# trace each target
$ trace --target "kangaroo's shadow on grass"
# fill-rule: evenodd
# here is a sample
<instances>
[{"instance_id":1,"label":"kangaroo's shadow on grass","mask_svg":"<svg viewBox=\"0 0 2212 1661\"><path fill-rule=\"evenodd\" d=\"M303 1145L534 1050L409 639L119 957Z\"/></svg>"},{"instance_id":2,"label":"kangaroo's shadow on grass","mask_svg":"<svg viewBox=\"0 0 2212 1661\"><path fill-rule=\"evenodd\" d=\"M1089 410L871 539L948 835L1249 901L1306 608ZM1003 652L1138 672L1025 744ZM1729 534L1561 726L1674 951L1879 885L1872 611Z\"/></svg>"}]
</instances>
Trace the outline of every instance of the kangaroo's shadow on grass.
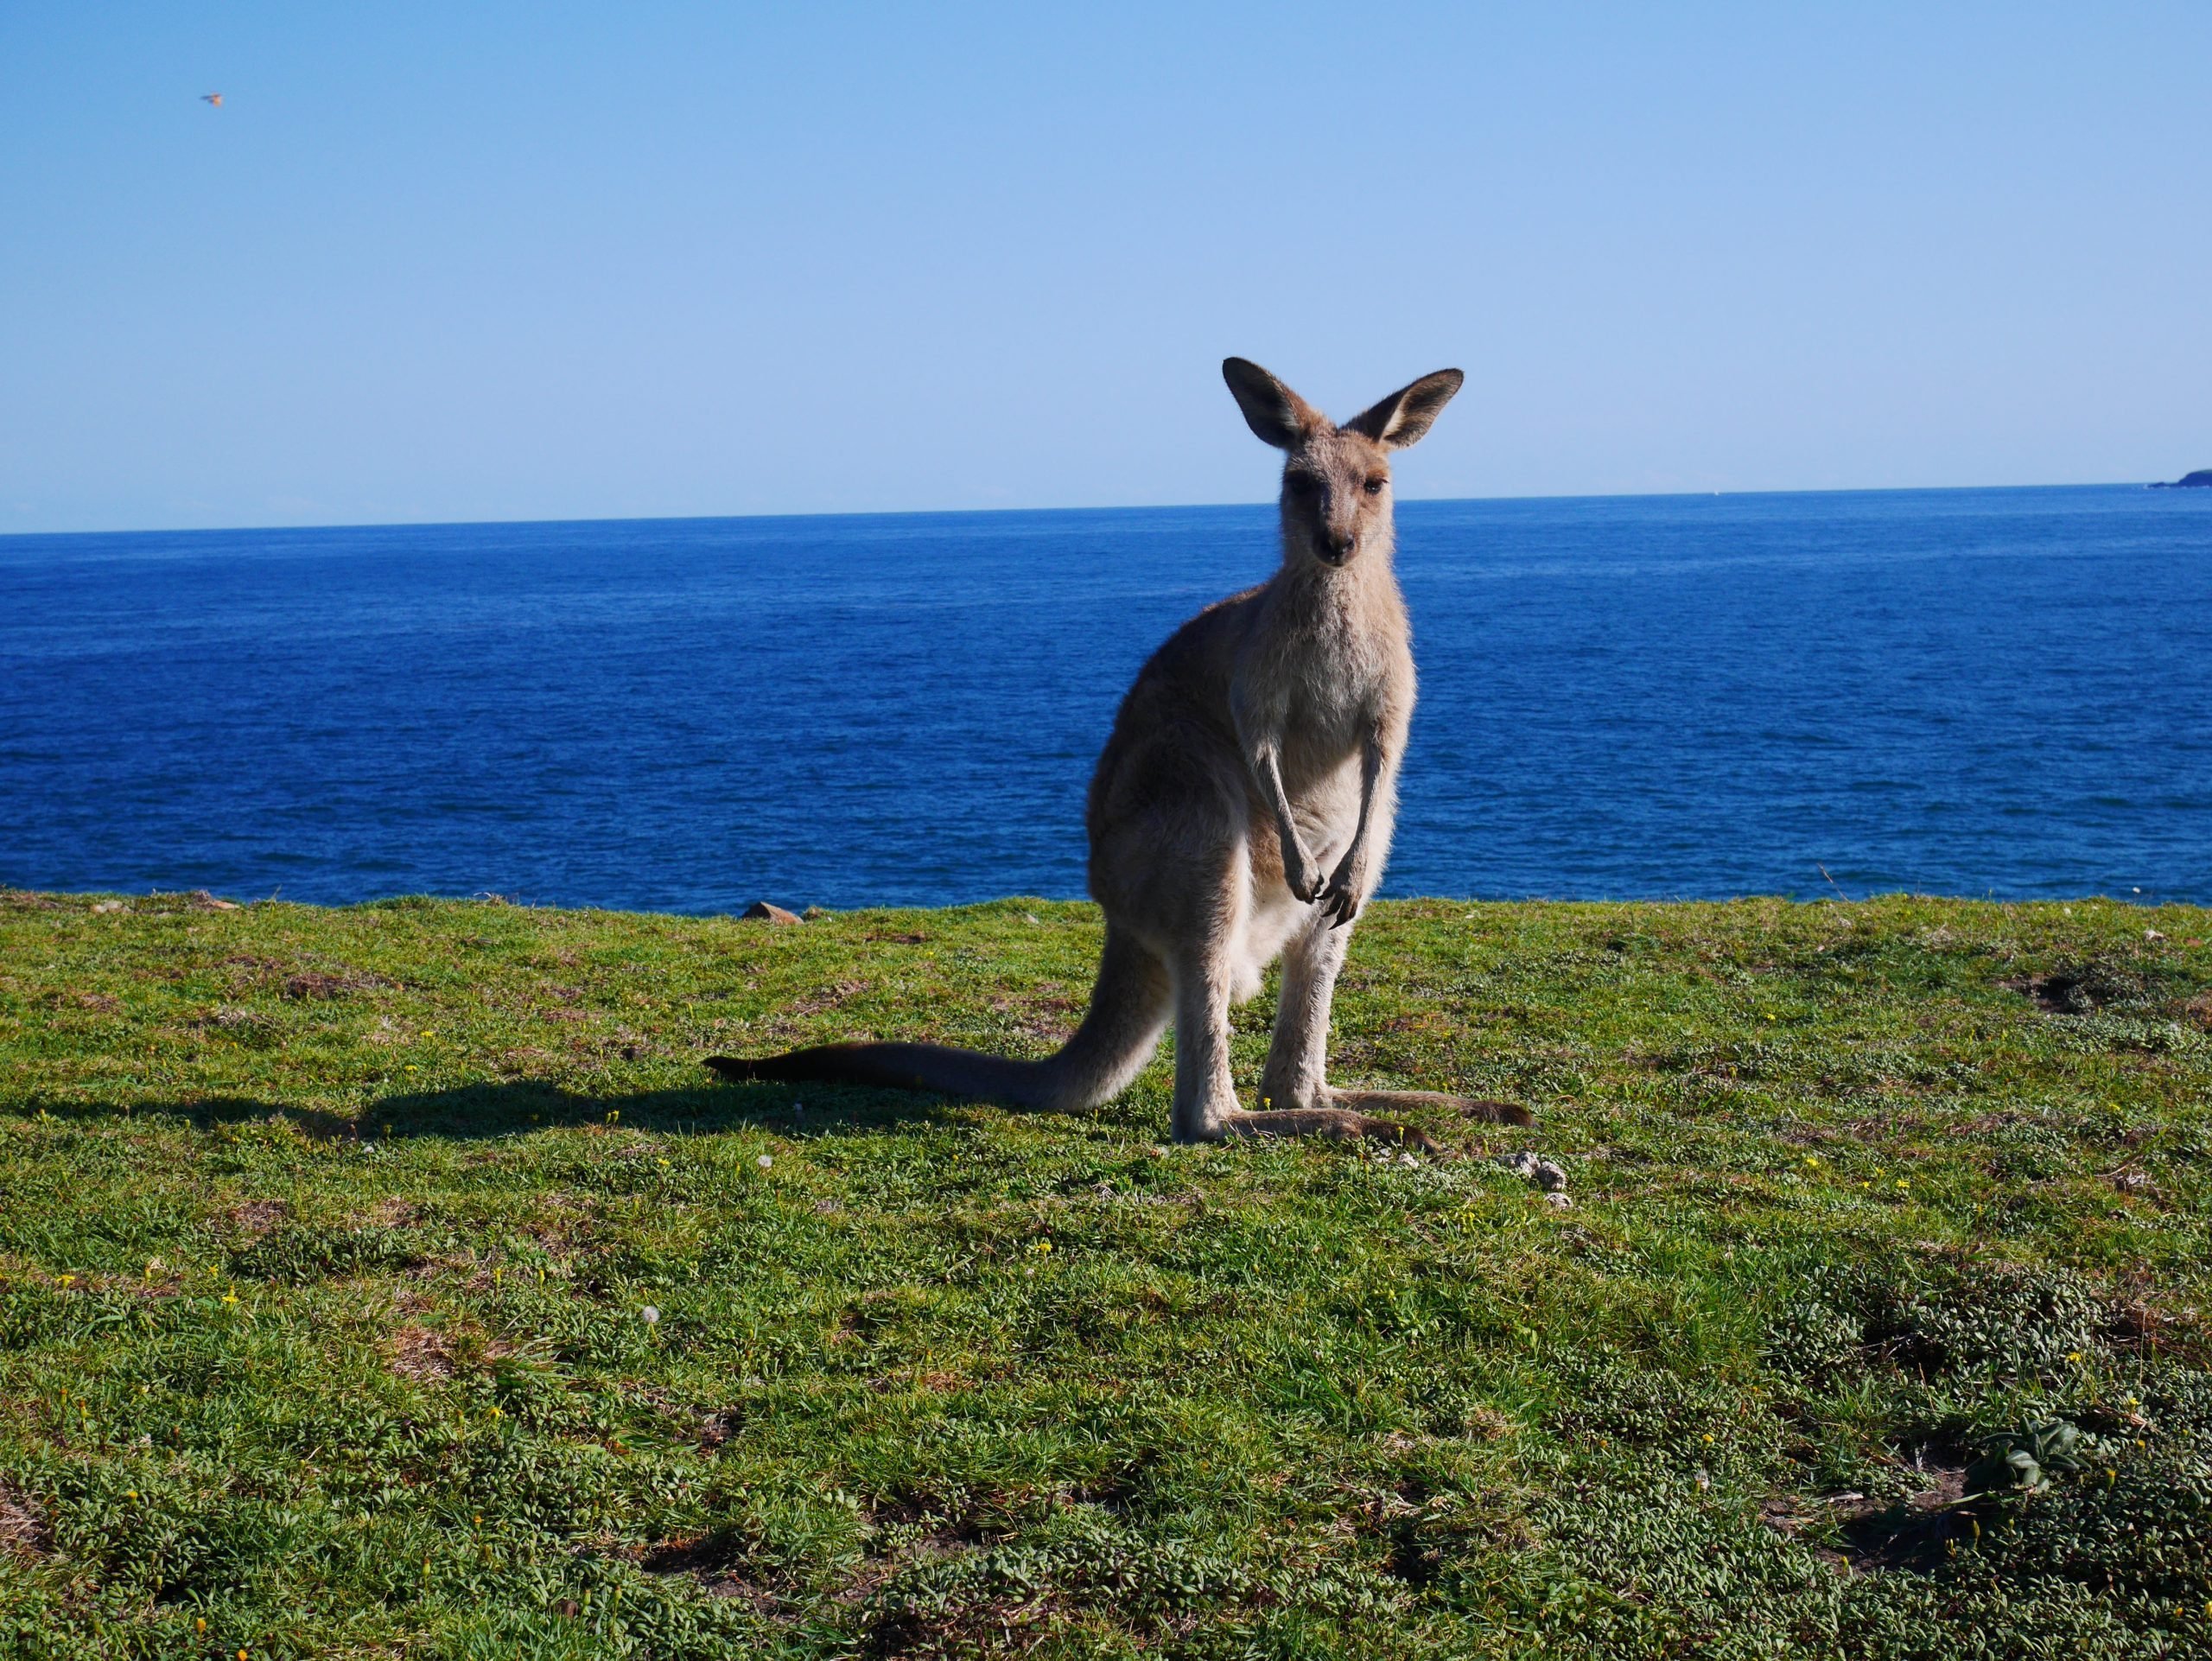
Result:
<instances>
[{"instance_id":1,"label":"kangaroo's shadow on grass","mask_svg":"<svg viewBox=\"0 0 2212 1661\"><path fill-rule=\"evenodd\" d=\"M459 1141L500 1140L550 1130L632 1130L673 1136L724 1134L754 1125L785 1137L814 1138L880 1134L909 1128L960 1125L976 1104L938 1095L859 1087L724 1083L705 1078L696 1087L585 1094L547 1080L491 1081L380 1097L352 1116L249 1097L213 1097L182 1101L137 1101L124 1106L79 1103L29 1103L27 1111L82 1123L119 1117L187 1123L201 1131L278 1119L317 1140L372 1141L432 1138Z\"/></svg>"}]
</instances>

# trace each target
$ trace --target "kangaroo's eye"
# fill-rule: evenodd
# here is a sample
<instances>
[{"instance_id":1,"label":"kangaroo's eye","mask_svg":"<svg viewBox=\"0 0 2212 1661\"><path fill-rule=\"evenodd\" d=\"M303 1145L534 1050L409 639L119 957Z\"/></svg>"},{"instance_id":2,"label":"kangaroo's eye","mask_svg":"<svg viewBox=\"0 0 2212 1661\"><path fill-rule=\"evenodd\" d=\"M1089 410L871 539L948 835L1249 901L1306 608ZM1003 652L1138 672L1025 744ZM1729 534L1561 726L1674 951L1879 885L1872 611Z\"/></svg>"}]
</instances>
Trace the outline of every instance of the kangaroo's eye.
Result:
<instances>
[{"instance_id":1,"label":"kangaroo's eye","mask_svg":"<svg viewBox=\"0 0 2212 1661\"><path fill-rule=\"evenodd\" d=\"M1313 474L1300 472L1288 474L1286 478L1286 485L1293 494L1301 498L1311 498L1319 491L1319 481Z\"/></svg>"},{"instance_id":2,"label":"kangaroo's eye","mask_svg":"<svg viewBox=\"0 0 2212 1661\"><path fill-rule=\"evenodd\" d=\"M1369 477L1364 482L1364 493L1370 496L1380 495L1387 480L1380 475Z\"/></svg>"}]
</instances>

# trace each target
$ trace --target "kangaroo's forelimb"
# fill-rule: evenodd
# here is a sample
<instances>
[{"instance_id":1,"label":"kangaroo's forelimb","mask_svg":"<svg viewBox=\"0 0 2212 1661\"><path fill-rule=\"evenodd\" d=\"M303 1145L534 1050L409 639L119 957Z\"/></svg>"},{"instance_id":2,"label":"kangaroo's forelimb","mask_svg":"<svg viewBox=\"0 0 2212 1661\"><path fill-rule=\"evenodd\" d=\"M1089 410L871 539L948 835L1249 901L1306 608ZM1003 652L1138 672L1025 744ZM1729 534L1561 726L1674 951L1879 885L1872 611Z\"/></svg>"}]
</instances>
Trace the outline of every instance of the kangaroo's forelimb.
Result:
<instances>
[{"instance_id":1,"label":"kangaroo's forelimb","mask_svg":"<svg viewBox=\"0 0 2212 1661\"><path fill-rule=\"evenodd\" d=\"M1286 886L1300 903L1311 903L1322 893L1325 882L1318 864L1304 848L1281 777L1277 749L1270 744L1257 750L1251 763L1255 779L1268 800L1276 828Z\"/></svg>"},{"instance_id":2,"label":"kangaroo's forelimb","mask_svg":"<svg viewBox=\"0 0 2212 1661\"><path fill-rule=\"evenodd\" d=\"M1349 924L1357 915L1365 897L1368 834L1377 790L1387 767L1394 772L1382 735L1371 729L1363 741L1361 787L1355 830L1351 841L1319 896L1322 913L1335 928Z\"/></svg>"},{"instance_id":3,"label":"kangaroo's forelimb","mask_svg":"<svg viewBox=\"0 0 2212 1661\"><path fill-rule=\"evenodd\" d=\"M1304 847L1281 774L1280 761L1283 719L1281 711L1264 706L1249 678L1240 675L1230 688L1231 713L1245 764L1274 824L1281 850L1281 860L1287 888L1300 902L1311 902L1321 894L1325 879Z\"/></svg>"}]
</instances>

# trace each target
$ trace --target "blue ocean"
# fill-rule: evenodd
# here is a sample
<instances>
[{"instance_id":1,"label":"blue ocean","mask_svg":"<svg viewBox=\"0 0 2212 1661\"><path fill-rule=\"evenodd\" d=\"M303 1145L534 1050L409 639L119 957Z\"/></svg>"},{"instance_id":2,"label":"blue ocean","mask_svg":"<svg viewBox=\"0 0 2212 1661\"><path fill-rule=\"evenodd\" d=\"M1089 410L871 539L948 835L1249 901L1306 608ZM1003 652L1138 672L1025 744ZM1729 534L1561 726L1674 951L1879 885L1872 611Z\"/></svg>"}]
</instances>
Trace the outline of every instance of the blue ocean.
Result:
<instances>
[{"instance_id":1,"label":"blue ocean","mask_svg":"<svg viewBox=\"0 0 2212 1661\"><path fill-rule=\"evenodd\" d=\"M711 913L769 899L835 908L1083 894L1084 786L1122 691L1155 644L1202 604L1263 579L1276 563L1272 506L149 533L0 538L0 883L46 889L181 889L335 904L410 892ZM1404 503L1398 565L1414 620L1421 685L1387 894L1650 899L1878 892L2212 900L2212 493L2098 487Z\"/></svg>"}]
</instances>

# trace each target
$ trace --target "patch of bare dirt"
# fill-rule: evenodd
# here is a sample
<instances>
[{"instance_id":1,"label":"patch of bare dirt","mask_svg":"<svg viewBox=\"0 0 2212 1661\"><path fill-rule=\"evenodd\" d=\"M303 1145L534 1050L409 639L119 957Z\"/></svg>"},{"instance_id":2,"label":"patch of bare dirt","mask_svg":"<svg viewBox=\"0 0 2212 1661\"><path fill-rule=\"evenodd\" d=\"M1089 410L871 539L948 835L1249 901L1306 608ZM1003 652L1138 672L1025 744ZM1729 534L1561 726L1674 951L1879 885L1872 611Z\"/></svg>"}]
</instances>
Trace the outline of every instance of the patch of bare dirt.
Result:
<instances>
[{"instance_id":1,"label":"patch of bare dirt","mask_svg":"<svg viewBox=\"0 0 2212 1661\"><path fill-rule=\"evenodd\" d=\"M1802 1544L1803 1533L1823 1524L1822 1507L1802 1502L1794 1496L1775 1495L1761 1502L1759 1520L1769 1529ZM1851 1568L1850 1559L1842 1552L1818 1546L1809 1548L1814 1555L1836 1569L1848 1573ZM1860 1502L1860 1495L1840 1496L1847 1505Z\"/></svg>"},{"instance_id":2,"label":"patch of bare dirt","mask_svg":"<svg viewBox=\"0 0 2212 1661\"><path fill-rule=\"evenodd\" d=\"M759 1574L743 1542L724 1531L699 1537L661 1542L645 1549L638 1557L639 1565L650 1575L689 1576L696 1581L702 1594L713 1599L742 1601L764 1615L781 1607L786 1600L770 1577Z\"/></svg>"},{"instance_id":3,"label":"patch of bare dirt","mask_svg":"<svg viewBox=\"0 0 2212 1661\"><path fill-rule=\"evenodd\" d=\"M866 990L866 983L841 979L786 1006L782 1013L787 1016L809 1016L830 1011Z\"/></svg>"},{"instance_id":4,"label":"patch of bare dirt","mask_svg":"<svg viewBox=\"0 0 2212 1661\"><path fill-rule=\"evenodd\" d=\"M23 1556L33 1557L49 1556L53 1549L51 1536L43 1515L34 1501L3 1476L0 1476L0 1550Z\"/></svg>"},{"instance_id":5,"label":"patch of bare dirt","mask_svg":"<svg viewBox=\"0 0 2212 1661\"><path fill-rule=\"evenodd\" d=\"M386 1343L388 1367L395 1375L413 1379L443 1378L484 1369L513 1352L513 1346L473 1330L441 1331L414 1321L394 1330Z\"/></svg>"},{"instance_id":6,"label":"patch of bare dirt","mask_svg":"<svg viewBox=\"0 0 2212 1661\"><path fill-rule=\"evenodd\" d=\"M937 1562L993 1544L1001 1537L969 1514L950 1512L927 1500L886 1499L868 1508L871 1533L867 1562L837 1594L839 1602L862 1603L900 1571L915 1565ZM875 1652L894 1654L914 1652L910 1649L884 1648L879 1643Z\"/></svg>"},{"instance_id":7,"label":"patch of bare dirt","mask_svg":"<svg viewBox=\"0 0 2212 1661\"><path fill-rule=\"evenodd\" d=\"M1964 1494L1965 1466L1962 1454L1930 1460L1924 1454L1916 1462L1916 1473L1926 1486L1902 1503L1885 1505L1870 1503L1840 1505L1836 1509L1845 1545L1839 1555L1851 1573L1867 1573L1904 1570L1925 1574L1935 1569L1949 1555L1956 1540L1971 1533L1974 1524L1958 1505Z\"/></svg>"},{"instance_id":8,"label":"patch of bare dirt","mask_svg":"<svg viewBox=\"0 0 2212 1661\"><path fill-rule=\"evenodd\" d=\"M392 1373L416 1381L449 1378L456 1371L452 1349L444 1335L422 1326L411 1324L396 1330L388 1342L388 1365Z\"/></svg>"},{"instance_id":9,"label":"patch of bare dirt","mask_svg":"<svg viewBox=\"0 0 2212 1661\"><path fill-rule=\"evenodd\" d=\"M2108 1005L2139 1001L2146 990L2141 974L2104 963L2092 962L2059 966L2046 973L2003 982L2007 988L2023 994L2045 1014L2077 1016L2094 1015Z\"/></svg>"},{"instance_id":10,"label":"patch of bare dirt","mask_svg":"<svg viewBox=\"0 0 2212 1661\"><path fill-rule=\"evenodd\" d=\"M702 1452L720 1448L741 1433L748 1420L748 1415L743 1406L731 1406L706 1416L698 1427L699 1444Z\"/></svg>"},{"instance_id":11,"label":"patch of bare dirt","mask_svg":"<svg viewBox=\"0 0 2212 1661\"><path fill-rule=\"evenodd\" d=\"M231 1221L251 1239L257 1239L274 1228L286 1218L289 1209L283 1202L273 1200L254 1200L232 1207L229 1214Z\"/></svg>"},{"instance_id":12,"label":"patch of bare dirt","mask_svg":"<svg viewBox=\"0 0 2212 1661\"><path fill-rule=\"evenodd\" d=\"M360 992L386 989L393 983L381 977L363 971L347 970L340 971L304 971L285 978L281 990L283 997L295 1001L334 1000Z\"/></svg>"},{"instance_id":13,"label":"patch of bare dirt","mask_svg":"<svg viewBox=\"0 0 2212 1661\"><path fill-rule=\"evenodd\" d=\"M1461 1419L1461 1434L1470 1439L1486 1441L1500 1440L1514 1434L1520 1429L1518 1422L1508 1414L1486 1403L1475 1403L1467 1408Z\"/></svg>"}]
</instances>

